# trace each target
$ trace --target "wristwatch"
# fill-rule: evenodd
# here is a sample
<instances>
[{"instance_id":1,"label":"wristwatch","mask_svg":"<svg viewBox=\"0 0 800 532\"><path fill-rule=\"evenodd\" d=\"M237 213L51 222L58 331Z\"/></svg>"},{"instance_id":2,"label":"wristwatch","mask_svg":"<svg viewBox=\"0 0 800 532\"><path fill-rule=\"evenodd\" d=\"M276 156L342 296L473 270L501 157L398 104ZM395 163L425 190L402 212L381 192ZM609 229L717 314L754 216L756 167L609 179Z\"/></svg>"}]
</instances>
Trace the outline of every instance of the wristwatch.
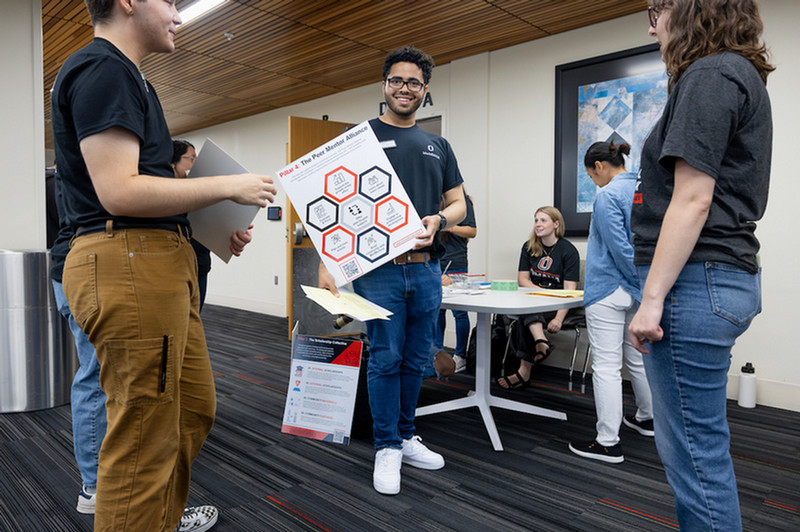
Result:
<instances>
[{"instance_id":1,"label":"wristwatch","mask_svg":"<svg viewBox=\"0 0 800 532\"><path fill-rule=\"evenodd\" d=\"M447 218L440 212L439 211L438 215L440 218L440 224L438 230L439 231L441 231L445 229L447 225Z\"/></svg>"}]
</instances>

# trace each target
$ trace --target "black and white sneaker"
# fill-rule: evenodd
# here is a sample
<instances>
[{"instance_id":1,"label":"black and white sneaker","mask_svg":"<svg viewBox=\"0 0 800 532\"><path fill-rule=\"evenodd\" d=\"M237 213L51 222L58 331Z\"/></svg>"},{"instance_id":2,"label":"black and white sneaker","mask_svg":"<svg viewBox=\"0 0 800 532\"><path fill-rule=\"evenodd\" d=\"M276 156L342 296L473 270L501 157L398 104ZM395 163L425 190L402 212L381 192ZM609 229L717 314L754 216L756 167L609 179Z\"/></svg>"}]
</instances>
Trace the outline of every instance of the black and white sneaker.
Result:
<instances>
[{"instance_id":1,"label":"black and white sneaker","mask_svg":"<svg viewBox=\"0 0 800 532\"><path fill-rule=\"evenodd\" d=\"M218 511L216 507L208 505L193 507L187 507L175 532L204 532L211 529L216 524L218 517Z\"/></svg>"},{"instance_id":2,"label":"black and white sneaker","mask_svg":"<svg viewBox=\"0 0 800 532\"><path fill-rule=\"evenodd\" d=\"M637 420L634 415L623 417L623 423L630 428L636 431L643 436L654 437L654 427L652 419L641 421Z\"/></svg>"},{"instance_id":3,"label":"black and white sneaker","mask_svg":"<svg viewBox=\"0 0 800 532\"><path fill-rule=\"evenodd\" d=\"M609 463L622 463L624 459L621 446L619 443L613 446L607 447L603 446L593 439L592 441L573 443L569 443L569 448L573 453L586 458L603 461Z\"/></svg>"}]
</instances>

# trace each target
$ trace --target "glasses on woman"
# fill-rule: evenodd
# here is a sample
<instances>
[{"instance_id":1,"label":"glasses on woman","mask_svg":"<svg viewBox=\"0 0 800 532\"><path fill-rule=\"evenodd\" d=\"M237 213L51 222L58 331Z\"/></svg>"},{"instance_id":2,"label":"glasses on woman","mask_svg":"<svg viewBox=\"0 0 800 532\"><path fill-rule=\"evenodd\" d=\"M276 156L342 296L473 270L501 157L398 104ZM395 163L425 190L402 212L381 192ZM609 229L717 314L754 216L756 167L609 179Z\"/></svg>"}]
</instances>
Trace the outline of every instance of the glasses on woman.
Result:
<instances>
[{"instance_id":1,"label":"glasses on woman","mask_svg":"<svg viewBox=\"0 0 800 532\"><path fill-rule=\"evenodd\" d=\"M399 77L393 77L386 80L389 87L394 90L398 90L402 89L404 85L407 86L408 90L412 92L417 92L421 91L424 86L424 84L418 80L413 78L406 81Z\"/></svg>"},{"instance_id":2,"label":"glasses on woman","mask_svg":"<svg viewBox=\"0 0 800 532\"><path fill-rule=\"evenodd\" d=\"M648 6L648 12L649 22L652 28L655 28L660 14L660 10L653 6Z\"/></svg>"}]
</instances>

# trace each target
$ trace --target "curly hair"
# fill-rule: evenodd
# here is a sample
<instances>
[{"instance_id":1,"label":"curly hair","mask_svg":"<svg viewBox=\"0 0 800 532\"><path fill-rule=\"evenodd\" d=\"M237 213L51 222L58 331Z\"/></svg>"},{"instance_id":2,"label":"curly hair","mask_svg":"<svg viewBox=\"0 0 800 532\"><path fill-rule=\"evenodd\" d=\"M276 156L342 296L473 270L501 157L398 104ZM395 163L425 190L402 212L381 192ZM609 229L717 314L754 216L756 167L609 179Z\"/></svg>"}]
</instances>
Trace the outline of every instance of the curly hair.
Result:
<instances>
[{"instance_id":1,"label":"curly hair","mask_svg":"<svg viewBox=\"0 0 800 532\"><path fill-rule=\"evenodd\" d=\"M397 63L404 62L412 63L419 67L423 75L423 82L427 85L431 77L434 64L433 59L427 54L413 46L407 46L390 51L385 59L382 74L384 80L387 78L393 65Z\"/></svg>"},{"instance_id":2,"label":"curly hair","mask_svg":"<svg viewBox=\"0 0 800 532\"><path fill-rule=\"evenodd\" d=\"M764 28L755 0L651 0L651 5L658 9L669 10L669 40L663 48L662 54L670 80L668 86L670 93L682 75L692 63L704 57L724 52L731 52L744 57L754 65L765 84L767 76L776 68L768 62L768 51L760 39Z\"/></svg>"},{"instance_id":3,"label":"curly hair","mask_svg":"<svg viewBox=\"0 0 800 532\"><path fill-rule=\"evenodd\" d=\"M559 239L563 237L565 233L565 224L564 219L560 211L556 208L552 206L544 206L539 208L535 211L534 218L540 211L549 216L553 222L558 222L558 225L555 230L555 236ZM534 223L534 227L529 235L528 246L531 256L536 257L541 256L544 252L544 248L541 240L536 233Z\"/></svg>"}]
</instances>

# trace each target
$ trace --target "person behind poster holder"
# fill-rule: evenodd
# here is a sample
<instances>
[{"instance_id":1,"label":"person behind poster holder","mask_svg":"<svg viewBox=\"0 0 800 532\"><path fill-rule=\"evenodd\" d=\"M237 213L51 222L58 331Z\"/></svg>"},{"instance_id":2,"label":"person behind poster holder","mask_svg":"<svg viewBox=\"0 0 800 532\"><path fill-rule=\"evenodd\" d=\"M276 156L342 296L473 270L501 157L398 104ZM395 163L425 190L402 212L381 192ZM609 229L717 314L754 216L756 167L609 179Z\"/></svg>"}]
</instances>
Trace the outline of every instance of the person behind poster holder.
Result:
<instances>
[{"instance_id":1,"label":"person behind poster holder","mask_svg":"<svg viewBox=\"0 0 800 532\"><path fill-rule=\"evenodd\" d=\"M734 343L761 310L761 285L755 222L763 217L767 205L772 149L772 112L765 79L774 70L761 39L763 24L754 0L651 0L649 34L657 39L669 78L668 99L662 115L644 142L631 216L635 262L643 287L641 304L628 329L634 347L644 353L645 370L653 395L655 441L673 492L680 530L743 530L726 413L727 375Z\"/></svg>"},{"instance_id":2,"label":"person behind poster holder","mask_svg":"<svg viewBox=\"0 0 800 532\"><path fill-rule=\"evenodd\" d=\"M443 231L442 240L445 246L445 252L440 262L446 266L442 276L442 287L450 286L453 281L450 275L456 275L465 276L468 272L468 255L467 251L468 241L477 235L477 231L473 203L471 199L464 188L466 215L462 222ZM446 309L440 309L435 324L435 333L433 350L434 354L433 365L437 373L445 377L466 369L466 353L470 330L469 314L465 311L452 310L456 328L456 349L452 357L444 349L444 335L446 327Z\"/></svg>"},{"instance_id":3,"label":"person behind poster holder","mask_svg":"<svg viewBox=\"0 0 800 532\"><path fill-rule=\"evenodd\" d=\"M188 140L180 139L172 139L173 149L171 164L176 178L187 178L197 157L196 149ZM211 268L211 260L210 251L193 237L189 240L197 257L199 290L200 294L200 311L202 312L206 295L208 274ZM245 245L252 241L252 234L253 224L244 232L237 232L233 234L230 249L235 256L239 256Z\"/></svg>"},{"instance_id":4,"label":"person behind poster holder","mask_svg":"<svg viewBox=\"0 0 800 532\"><path fill-rule=\"evenodd\" d=\"M440 257L443 251L438 232L459 223L465 216L465 202L461 185L462 179L451 147L445 139L416 127L415 114L427 93L434 61L427 54L411 46L390 51L384 62L381 85L387 108L385 114L369 122L379 141L386 143L385 152L421 218L424 229L419 235L412 251L406 253L353 281L354 292L392 312L390 320L369 320L366 324L369 341L368 390L373 422L374 447L376 451L373 475L373 487L382 494L392 495L400 492L400 469L402 463L430 470L444 468L444 458L426 447L414 433L414 417L424 369L429 360L435 319L440 307L442 295ZM339 295L333 278L320 261L319 286ZM441 196L446 206L439 210Z\"/></svg>"},{"instance_id":5,"label":"person behind poster holder","mask_svg":"<svg viewBox=\"0 0 800 532\"><path fill-rule=\"evenodd\" d=\"M195 256L187 238L191 233L184 213L229 199L241 204L264 207L273 200L276 189L269 176L253 174L175 179L169 163L172 150L171 139L155 90L138 68L148 54L174 52L174 36L181 20L174 3L132 0L86 0L94 30L94 41L65 60L52 91L54 141L59 168L57 185L63 190L62 218L77 233L64 265L63 286L69 307L96 350L101 367L100 382L107 395L106 409L108 428L100 450L95 525L97 531L144 530L171 530L181 523L188 498L191 466L213 424L216 402L213 377L199 311ZM217 519L216 508L211 514L190 516L207 528Z\"/></svg>"}]
</instances>

